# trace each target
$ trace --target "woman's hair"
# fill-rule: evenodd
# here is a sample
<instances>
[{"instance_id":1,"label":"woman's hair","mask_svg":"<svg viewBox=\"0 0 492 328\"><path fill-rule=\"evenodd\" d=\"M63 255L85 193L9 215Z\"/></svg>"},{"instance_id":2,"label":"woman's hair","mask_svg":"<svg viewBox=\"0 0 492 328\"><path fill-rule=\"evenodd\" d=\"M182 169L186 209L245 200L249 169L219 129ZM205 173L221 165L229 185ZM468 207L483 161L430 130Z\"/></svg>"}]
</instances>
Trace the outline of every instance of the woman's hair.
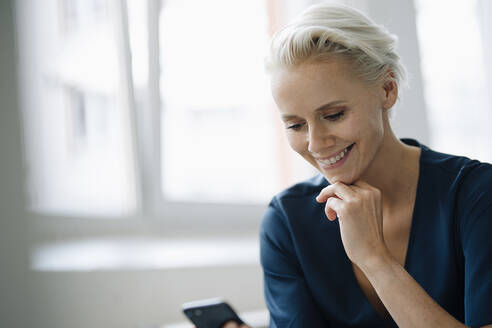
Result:
<instances>
[{"instance_id":1,"label":"woman's hair","mask_svg":"<svg viewBox=\"0 0 492 328\"><path fill-rule=\"evenodd\" d=\"M397 37L386 30L383 26L377 25L362 13L352 8L346 6L323 3L311 6L292 22L275 34L271 42L270 54L266 61L266 67L268 71L292 68L304 63L314 63L330 61L334 58L343 58L352 66L353 70L362 80L371 84L394 79L398 86L406 85L406 71L396 51Z\"/></svg>"}]
</instances>

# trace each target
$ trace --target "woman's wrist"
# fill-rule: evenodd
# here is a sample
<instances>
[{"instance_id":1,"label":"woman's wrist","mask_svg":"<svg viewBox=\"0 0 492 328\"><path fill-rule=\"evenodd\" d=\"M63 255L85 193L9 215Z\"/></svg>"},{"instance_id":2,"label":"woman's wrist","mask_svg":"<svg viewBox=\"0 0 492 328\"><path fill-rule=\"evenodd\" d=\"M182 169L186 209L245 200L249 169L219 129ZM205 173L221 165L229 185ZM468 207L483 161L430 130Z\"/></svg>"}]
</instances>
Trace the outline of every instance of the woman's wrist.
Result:
<instances>
[{"instance_id":1,"label":"woman's wrist","mask_svg":"<svg viewBox=\"0 0 492 328\"><path fill-rule=\"evenodd\" d=\"M379 271L386 268L398 263L391 254L385 246L374 252L372 252L370 256L366 256L363 260L356 264L364 273L368 277L371 275L375 274Z\"/></svg>"}]
</instances>

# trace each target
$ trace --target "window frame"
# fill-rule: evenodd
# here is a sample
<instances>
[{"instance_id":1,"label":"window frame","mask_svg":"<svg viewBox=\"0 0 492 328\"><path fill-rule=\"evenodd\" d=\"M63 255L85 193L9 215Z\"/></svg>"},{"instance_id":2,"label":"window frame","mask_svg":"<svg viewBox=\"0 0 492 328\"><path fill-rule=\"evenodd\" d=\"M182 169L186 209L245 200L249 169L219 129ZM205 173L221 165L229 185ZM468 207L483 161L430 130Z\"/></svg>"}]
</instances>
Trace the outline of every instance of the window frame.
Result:
<instances>
[{"instance_id":1,"label":"window frame","mask_svg":"<svg viewBox=\"0 0 492 328\"><path fill-rule=\"evenodd\" d=\"M99 215L83 215L29 210L30 218L36 232L34 239L41 241L45 240L95 237L99 235L127 235L134 236L149 235L158 232L168 235L181 234L191 235L205 233L221 235L240 234L256 235L266 204L217 203L172 201L165 198L162 191L161 182L162 169L161 160L161 114L164 109L160 97L160 71L159 19L162 8L162 0L146 0L148 59L148 81L143 103L137 109L133 79L129 27L128 9L126 0L118 0L113 4L116 18L115 25L118 49L124 94L124 105L128 111L131 146L133 150L135 173L136 210L132 213L117 216Z\"/></svg>"},{"instance_id":2,"label":"window frame","mask_svg":"<svg viewBox=\"0 0 492 328\"><path fill-rule=\"evenodd\" d=\"M146 110L141 109L137 112L134 108L137 125L137 156L140 162L138 166L141 186L141 192L139 196L141 207L141 216L152 221L159 221L169 227L173 227L179 230L184 230L193 225L211 225L220 228L224 223L248 227L253 222L258 223L266 206L259 204L233 204L170 201L164 197L161 185L162 167L161 142L162 138L161 131L161 117L164 107L160 95L160 69L159 18L163 7L161 0L146 0L147 9L148 56L148 96ZM126 20L124 33L127 39L125 43L129 45L128 16L125 12L121 20ZM128 59L126 63L127 70L131 70L131 63ZM130 51L129 46L125 52Z\"/></svg>"}]
</instances>

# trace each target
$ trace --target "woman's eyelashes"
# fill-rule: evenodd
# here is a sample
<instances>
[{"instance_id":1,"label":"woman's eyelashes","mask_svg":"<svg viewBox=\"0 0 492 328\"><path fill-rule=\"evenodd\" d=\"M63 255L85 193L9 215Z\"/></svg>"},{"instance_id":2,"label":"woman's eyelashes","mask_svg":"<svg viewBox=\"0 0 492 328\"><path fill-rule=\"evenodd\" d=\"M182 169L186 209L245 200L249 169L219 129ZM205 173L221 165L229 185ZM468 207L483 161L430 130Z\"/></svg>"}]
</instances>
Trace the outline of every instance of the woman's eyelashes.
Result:
<instances>
[{"instance_id":1,"label":"woman's eyelashes","mask_svg":"<svg viewBox=\"0 0 492 328\"><path fill-rule=\"evenodd\" d=\"M303 123L294 123L296 124L291 124L287 125L287 129L290 129L295 131L299 131L302 127L305 124Z\"/></svg>"},{"instance_id":2,"label":"woman's eyelashes","mask_svg":"<svg viewBox=\"0 0 492 328\"><path fill-rule=\"evenodd\" d=\"M344 114L344 110L341 111L334 114L328 115L324 115L323 118L332 121L336 121L341 118Z\"/></svg>"},{"instance_id":3,"label":"woman's eyelashes","mask_svg":"<svg viewBox=\"0 0 492 328\"><path fill-rule=\"evenodd\" d=\"M322 118L326 120L332 121L336 121L343 117L345 110L343 110L333 114L327 115L323 115ZM302 123L293 123L287 124L286 128L291 130L298 131L302 129L302 128L305 124L305 122L300 122Z\"/></svg>"}]
</instances>

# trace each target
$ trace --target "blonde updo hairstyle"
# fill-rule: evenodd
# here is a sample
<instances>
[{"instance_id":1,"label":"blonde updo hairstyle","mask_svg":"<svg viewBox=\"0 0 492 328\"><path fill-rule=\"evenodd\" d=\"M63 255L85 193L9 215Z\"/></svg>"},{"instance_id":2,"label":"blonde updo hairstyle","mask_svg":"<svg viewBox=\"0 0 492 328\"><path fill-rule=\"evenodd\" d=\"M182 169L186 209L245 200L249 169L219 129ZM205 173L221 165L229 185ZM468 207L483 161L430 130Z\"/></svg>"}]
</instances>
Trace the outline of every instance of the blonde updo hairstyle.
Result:
<instances>
[{"instance_id":1,"label":"blonde updo hairstyle","mask_svg":"<svg viewBox=\"0 0 492 328\"><path fill-rule=\"evenodd\" d=\"M285 27L274 35L270 47L270 54L266 61L266 69L270 72L280 69L290 69L305 63L320 63L329 61L335 58L343 58L351 65L353 72L365 82L370 84L394 80L399 88L406 85L406 71L396 51L397 37L389 32L382 26L376 24L360 12L347 6L323 3L311 6Z\"/></svg>"}]
</instances>

